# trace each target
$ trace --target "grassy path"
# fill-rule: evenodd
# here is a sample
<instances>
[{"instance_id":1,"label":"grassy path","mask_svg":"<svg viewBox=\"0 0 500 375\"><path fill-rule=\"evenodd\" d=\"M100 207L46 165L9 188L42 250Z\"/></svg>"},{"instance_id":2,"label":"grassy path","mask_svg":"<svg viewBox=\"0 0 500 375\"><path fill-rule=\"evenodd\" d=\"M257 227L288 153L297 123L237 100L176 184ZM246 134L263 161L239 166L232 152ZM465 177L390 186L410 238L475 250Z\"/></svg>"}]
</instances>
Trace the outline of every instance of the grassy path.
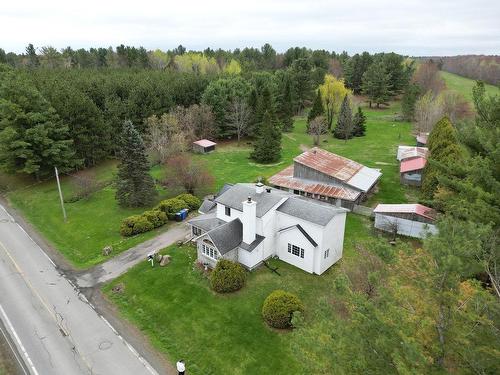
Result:
<instances>
[{"instance_id":1,"label":"grassy path","mask_svg":"<svg viewBox=\"0 0 500 375\"><path fill-rule=\"evenodd\" d=\"M465 97L468 101L472 102L472 89L474 86L476 81L472 79L466 78L458 75L443 71L440 72L440 73L445 82L448 89L455 91L459 93ZM490 95L499 94L499 88L489 84L485 84L486 93Z\"/></svg>"}]
</instances>

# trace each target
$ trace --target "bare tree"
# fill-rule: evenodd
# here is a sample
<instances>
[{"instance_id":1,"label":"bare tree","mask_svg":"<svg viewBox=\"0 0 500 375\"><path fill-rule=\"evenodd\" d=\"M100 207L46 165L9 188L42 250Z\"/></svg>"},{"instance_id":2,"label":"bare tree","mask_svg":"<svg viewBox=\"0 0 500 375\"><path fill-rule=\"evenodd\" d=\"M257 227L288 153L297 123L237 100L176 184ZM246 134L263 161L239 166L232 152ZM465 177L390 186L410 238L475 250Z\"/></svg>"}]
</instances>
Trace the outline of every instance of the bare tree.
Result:
<instances>
[{"instance_id":1,"label":"bare tree","mask_svg":"<svg viewBox=\"0 0 500 375\"><path fill-rule=\"evenodd\" d=\"M192 138L189 134L189 129L185 129L179 119L179 118L183 118L183 114L177 109L169 113L164 114L161 116L151 116L146 121L147 128L148 130L146 139L147 141L148 151L154 161L162 163L166 161L171 156L186 150L188 145Z\"/></svg>"},{"instance_id":2,"label":"bare tree","mask_svg":"<svg viewBox=\"0 0 500 375\"><path fill-rule=\"evenodd\" d=\"M209 173L208 168L204 162L200 160L194 160L188 155L182 154L173 157L168 160L166 164L166 175L167 177L164 182L164 185L174 189L182 186L188 193L202 195L213 191L214 177Z\"/></svg>"},{"instance_id":3,"label":"bare tree","mask_svg":"<svg viewBox=\"0 0 500 375\"><path fill-rule=\"evenodd\" d=\"M69 202L73 202L77 201L81 199L87 198L93 193L99 189L103 185L98 183L95 172L91 169L87 169L78 172L71 175L71 183L73 190L73 195L66 200Z\"/></svg>"},{"instance_id":4,"label":"bare tree","mask_svg":"<svg viewBox=\"0 0 500 375\"><path fill-rule=\"evenodd\" d=\"M450 119L452 123L456 123L456 121L462 119L466 117L471 116L472 112L471 108L469 104L462 95L454 91L450 91L446 90L440 94L440 98L444 114Z\"/></svg>"},{"instance_id":5,"label":"bare tree","mask_svg":"<svg viewBox=\"0 0 500 375\"><path fill-rule=\"evenodd\" d=\"M432 91L435 96L445 89L445 85L444 80L440 77L439 72L438 65L431 61L430 61L420 64L413 76L413 81L421 88L422 92Z\"/></svg>"},{"instance_id":6,"label":"bare tree","mask_svg":"<svg viewBox=\"0 0 500 375\"><path fill-rule=\"evenodd\" d=\"M432 92L433 91L429 91L424 95L418 99L415 105L415 121L414 125L416 133L423 132L430 132L434 126L444 115L442 100L438 97L436 98Z\"/></svg>"},{"instance_id":7,"label":"bare tree","mask_svg":"<svg viewBox=\"0 0 500 375\"><path fill-rule=\"evenodd\" d=\"M192 104L185 112L186 122L194 136L199 139L202 138L214 138L216 131L215 117L209 105L203 104Z\"/></svg>"},{"instance_id":8,"label":"bare tree","mask_svg":"<svg viewBox=\"0 0 500 375\"><path fill-rule=\"evenodd\" d=\"M229 122L229 126L235 130L237 137L238 146L242 136L246 135L249 126L250 110L248 105L242 98L233 100L230 106L230 112L228 118Z\"/></svg>"},{"instance_id":9,"label":"bare tree","mask_svg":"<svg viewBox=\"0 0 500 375\"><path fill-rule=\"evenodd\" d=\"M324 116L318 116L309 122L309 132L313 137L313 141L315 146L319 145L320 137L321 135L326 133L328 125Z\"/></svg>"}]
</instances>

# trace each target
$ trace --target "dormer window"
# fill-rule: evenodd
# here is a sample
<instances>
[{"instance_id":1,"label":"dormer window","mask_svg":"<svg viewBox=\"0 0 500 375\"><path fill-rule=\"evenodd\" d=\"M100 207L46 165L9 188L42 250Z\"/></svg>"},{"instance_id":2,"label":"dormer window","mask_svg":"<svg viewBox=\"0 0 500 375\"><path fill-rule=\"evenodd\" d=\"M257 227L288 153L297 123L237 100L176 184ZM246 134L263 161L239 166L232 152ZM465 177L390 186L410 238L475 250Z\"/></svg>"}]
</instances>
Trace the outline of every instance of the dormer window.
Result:
<instances>
[{"instance_id":1,"label":"dormer window","mask_svg":"<svg viewBox=\"0 0 500 375\"><path fill-rule=\"evenodd\" d=\"M227 216L231 216L231 208L226 206L225 207L225 215Z\"/></svg>"}]
</instances>

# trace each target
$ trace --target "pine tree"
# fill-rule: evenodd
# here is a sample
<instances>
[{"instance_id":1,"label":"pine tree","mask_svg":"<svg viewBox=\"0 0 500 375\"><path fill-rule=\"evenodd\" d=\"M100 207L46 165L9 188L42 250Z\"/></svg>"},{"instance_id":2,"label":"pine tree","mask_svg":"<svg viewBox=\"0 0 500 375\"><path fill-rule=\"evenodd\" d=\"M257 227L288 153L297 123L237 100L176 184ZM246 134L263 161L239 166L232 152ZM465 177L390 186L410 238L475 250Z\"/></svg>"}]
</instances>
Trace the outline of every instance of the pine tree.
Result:
<instances>
[{"instance_id":1,"label":"pine tree","mask_svg":"<svg viewBox=\"0 0 500 375\"><path fill-rule=\"evenodd\" d=\"M423 178L421 190L422 199L432 200L439 187L439 183L440 169L445 168L455 162L462 159L462 151L457 139L456 131L451 122L446 116L439 121L435 125L429 136L427 145L429 149L430 154L423 172Z\"/></svg>"},{"instance_id":2,"label":"pine tree","mask_svg":"<svg viewBox=\"0 0 500 375\"><path fill-rule=\"evenodd\" d=\"M314 119L319 116L324 116L325 111L324 110L323 103L321 95L321 91L318 89L314 100L313 105L308 115L307 122L308 124Z\"/></svg>"},{"instance_id":3,"label":"pine tree","mask_svg":"<svg viewBox=\"0 0 500 375\"><path fill-rule=\"evenodd\" d=\"M34 175L38 178L52 173L55 166L61 171L69 171L79 164L72 147L72 141L69 134L68 127L60 118L56 112L40 93L22 73L11 71L0 73L0 168L10 173L22 173Z\"/></svg>"},{"instance_id":4,"label":"pine tree","mask_svg":"<svg viewBox=\"0 0 500 375\"><path fill-rule=\"evenodd\" d=\"M350 101L348 96L346 95L342 103L336 126L333 132L334 137L347 141L347 139L352 138L353 134L353 127L352 112L350 106Z\"/></svg>"},{"instance_id":5,"label":"pine tree","mask_svg":"<svg viewBox=\"0 0 500 375\"><path fill-rule=\"evenodd\" d=\"M278 108L278 114L279 118L283 125L283 131L288 132L293 129L293 99L292 86L290 78L288 74L284 78L285 80L283 88L283 92L281 93Z\"/></svg>"},{"instance_id":6,"label":"pine tree","mask_svg":"<svg viewBox=\"0 0 500 375\"><path fill-rule=\"evenodd\" d=\"M254 150L251 155L251 158L260 163L270 163L278 161L281 156L281 128L277 122L274 114L270 111L265 111L258 138L254 144Z\"/></svg>"},{"instance_id":7,"label":"pine tree","mask_svg":"<svg viewBox=\"0 0 500 375\"><path fill-rule=\"evenodd\" d=\"M146 156L145 146L139 134L131 122L127 120L123 125L123 129L120 156L120 163L118 167L118 172L116 184L116 197L121 207L136 207L145 206L151 204L154 200L156 193L154 182L149 173L149 163Z\"/></svg>"},{"instance_id":8,"label":"pine tree","mask_svg":"<svg viewBox=\"0 0 500 375\"><path fill-rule=\"evenodd\" d=\"M360 106L358 109L356 113L353 118L353 135L357 137L364 136L366 131L366 117L363 112Z\"/></svg>"},{"instance_id":9,"label":"pine tree","mask_svg":"<svg viewBox=\"0 0 500 375\"><path fill-rule=\"evenodd\" d=\"M36 50L33 45L33 44L30 43L26 48L26 53L28 57L28 66L32 68L37 67L41 64L40 63L37 53L36 55Z\"/></svg>"},{"instance_id":10,"label":"pine tree","mask_svg":"<svg viewBox=\"0 0 500 375\"><path fill-rule=\"evenodd\" d=\"M384 64L381 62L376 62L371 65L363 75L363 80L362 89L363 93L369 97L369 105L371 109L372 103L373 102L377 104L377 108L379 108L381 103L386 105L391 95L389 88L389 81L390 77L385 68Z\"/></svg>"},{"instance_id":11,"label":"pine tree","mask_svg":"<svg viewBox=\"0 0 500 375\"><path fill-rule=\"evenodd\" d=\"M420 89L418 85L414 84L409 84L406 88L403 95L401 103L402 109L403 119L407 121L413 121L415 113L415 105L418 98L420 94Z\"/></svg>"}]
</instances>

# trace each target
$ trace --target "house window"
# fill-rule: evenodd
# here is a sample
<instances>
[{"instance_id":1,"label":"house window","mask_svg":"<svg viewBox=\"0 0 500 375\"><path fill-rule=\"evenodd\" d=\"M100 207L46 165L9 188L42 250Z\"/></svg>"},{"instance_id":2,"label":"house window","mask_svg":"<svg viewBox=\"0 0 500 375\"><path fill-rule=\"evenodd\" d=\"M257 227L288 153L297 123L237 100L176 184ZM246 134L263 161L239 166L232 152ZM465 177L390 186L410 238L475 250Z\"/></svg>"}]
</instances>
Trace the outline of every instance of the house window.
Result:
<instances>
[{"instance_id":1,"label":"house window","mask_svg":"<svg viewBox=\"0 0 500 375\"><path fill-rule=\"evenodd\" d=\"M225 215L227 216L231 216L231 208L226 206L225 207Z\"/></svg>"},{"instance_id":2,"label":"house window","mask_svg":"<svg viewBox=\"0 0 500 375\"><path fill-rule=\"evenodd\" d=\"M304 249L299 247L300 246L293 245L289 243L288 244L288 252L292 254L301 258L304 258Z\"/></svg>"},{"instance_id":3,"label":"house window","mask_svg":"<svg viewBox=\"0 0 500 375\"><path fill-rule=\"evenodd\" d=\"M202 243L202 253L206 256L214 260L218 260L219 258L219 256L217 250L207 245Z\"/></svg>"},{"instance_id":4,"label":"house window","mask_svg":"<svg viewBox=\"0 0 500 375\"><path fill-rule=\"evenodd\" d=\"M306 196L309 197L313 197L313 195L314 194L307 192Z\"/></svg>"},{"instance_id":5,"label":"house window","mask_svg":"<svg viewBox=\"0 0 500 375\"><path fill-rule=\"evenodd\" d=\"M293 193L297 195L299 194L299 190L293 190Z\"/></svg>"},{"instance_id":6,"label":"house window","mask_svg":"<svg viewBox=\"0 0 500 375\"><path fill-rule=\"evenodd\" d=\"M194 236L198 236L202 234L202 233L201 229L194 226L192 226L192 233Z\"/></svg>"},{"instance_id":7,"label":"house window","mask_svg":"<svg viewBox=\"0 0 500 375\"><path fill-rule=\"evenodd\" d=\"M329 250L331 249L327 249L326 251L325 249L324 255L324 259L328 258L329 256Z\"/></svg>"}]
</instances>

